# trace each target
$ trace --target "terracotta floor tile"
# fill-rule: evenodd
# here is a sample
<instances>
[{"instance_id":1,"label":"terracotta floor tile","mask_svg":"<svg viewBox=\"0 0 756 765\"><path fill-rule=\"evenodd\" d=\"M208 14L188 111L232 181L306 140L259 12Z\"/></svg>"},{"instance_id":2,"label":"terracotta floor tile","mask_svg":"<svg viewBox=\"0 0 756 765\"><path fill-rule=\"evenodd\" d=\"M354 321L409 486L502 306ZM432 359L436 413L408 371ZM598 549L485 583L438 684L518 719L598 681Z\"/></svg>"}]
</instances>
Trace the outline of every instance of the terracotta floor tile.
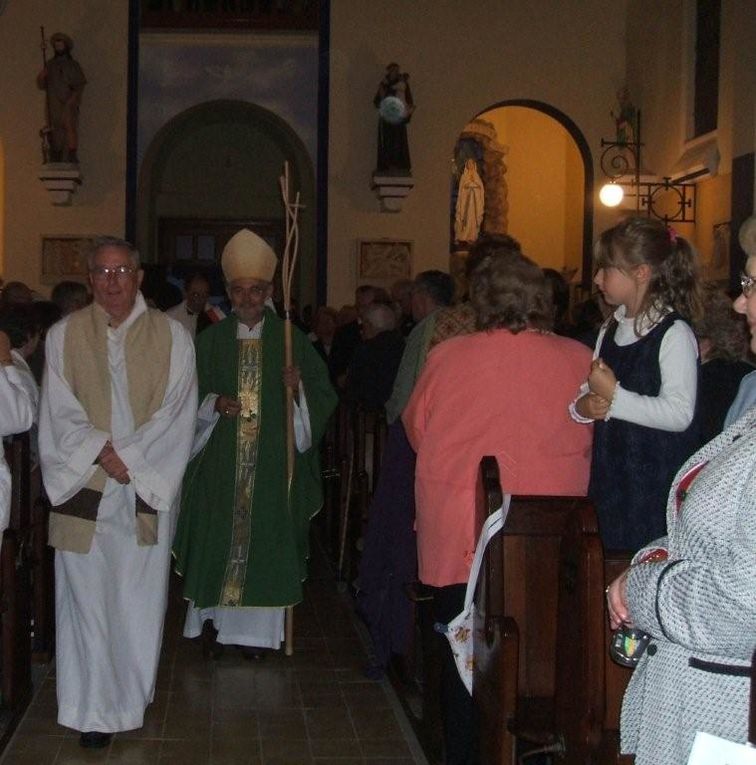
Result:
<instances>
[{"instance_id":1,"label":"terracotta floor tile","mask_svg":"<svg viewBox=\"0 0 756 765\"><path fill-rule=\"evenodd\" d=\"M263 737L261 741L262 758L264 763L274 762L310 762L311 756L308 739L303 738L299 739L295 738L274 738L272 739Z\"/></svg>"},{"instance_id":2,"label":"terracotta floor tile","mask_svg":"<svg viewBox=\"0 0 756 765\"><path fill-rule=\"evenodd\" d=\"M330 739L311 739L310 744L313 758L340 758L344 757L353 758L360 758L362 755L362 750L358 739L348 739L332 738Z\"/></svg>"},{"instance_id":3,"label":"terracotta floor tile","mask_svg":"<svg viewBox=\"0 0 756 765\"><path fill-rule=\"evenodd\" d=\"M351 707L367 707L371 709L384 708L390 707L391 703L385 689L381 684L369 682L365 683L354 682L356 683L345 683L341 685L341 692L347 705Z\"/></svg>"},{"instance_id":4,"label":"terracotta floor tile","mask_svg":"<svg viewBox=\"0 0 756 765\"><path fill-rule=\"evenodd\" d=\"M346 709L336 708L317 708L305 710L305 720L309 737L311 739L351 738L355 737L355 732L350 715Z\"/></svg>"},{"instance_id":5,"label":"terracotta floor tile","mask_svg":"<svg viewBox=\"0 0 756 765\"><path fill-rule=\"evenodd\" d=\"M46 676L0 765L295 765L408 765L415 762L416 742L408 743L394 711L396 702L389 684L368 681L362 671L367 661L350 609L335 589L329 570L323 569L320 579L306 584L306 601L295 609L295 654L287 658L282 651L268 653L262 662L248 661L230 645L217 660L203 660L198 642L182 638L184 612L173 583L155 701L146 711L144 728L116 735L105 751L87 751L78 746L78 733L57 725L56 683L53 671Z\"/></svg>"},{"instance_id":6,"label":"terracotta floor tile","mask_svg":"<svg viewBox=\"0 0 756 765\"><path fill-rule=\"evenodd\" d=\"M163 736L167 738L190 739L209 739L211 724L211 715L209 709L206 713L198 714L194 714L190 718L180 713L175 710L169 709L165 721L163 729Z\"/></svg>"},{"instance_id":7,"label":"terracotta floor tile","mask_svg":"<svg viewBox=\"0 0 756 765\"><path fill-rule=\"evenodd\" d=\"M124 738L118 734L112 742L108 759L108 764L115 763L133 765L153 765L158 762L160 754L161 740L144 740Z\"/></svg>"},{"instance_id":8,"label":"terracotta floor tile","mask_svg":"<svg viewBox=\"0 0 756 765\"><path fill-rule=\"evenodd\" d=\"M409 747L404 739L359 739L363 753L366 758L393 758L398 757L411 758L411 753Z\"/></svg>"},{"instance_id":9,"label":"terracotta floor tile","mask_svg":"<svg viewBox=\"0 0 756 765\"><path fill-rule=\"evenodd\" d=\"M367 707L351 708L352 719L359 738L370 739L384 738L389 739L403 739L403 734L392 709L371 709Z\"/></svg>"},{"instance_id":10,"label":"terracotta floor tile","mask_svg":"<svg viewBox=\"0 0 756 765\"><path fill-rule=\"evenodd\" d=\"M32 756L39 754L41 758L46 758L52 753L57 754L65 738L63 735L45 735L29 734L23 735L17 732L10 746L14 753Z\"/></svg>"},{"instance_id":11,"label":"terracotta floor tile","mask_svg":"<svg viewBox=\"0 0 756 765\"><path fill-rule=\"evenodd\" d=\"M57 750L53 753L36 754L24 753L10 753L2 759L3 765L54 765L58 753Z\"/></svg>"},{"instance_id":12,"label":"terracotta floor tile","mask_svg":"<svg viewBox=\"0 0 756 765\"><path fill-rule=\"evenodd\" d=\"M208 739L187 740L183 739L164 739L162 743L159 762L168 765L210 765L210 744Z\"/></svg>"},{"instance_id":13,"label":"terracotta floor tile","mask_svg":"<svg viewBox=\"0 0 756 765\"><path fill-rule=\"evenodd\" d=\"M78 738L72 738L64 741L61 746L56 760L54 765L90 765L94 763L106 763L112 743L107 747L97 750L85 749L80 746L78 742Z\"/></svg>"},{"instance_id":14,"label":"terracotta floor tile","mask_svg":"<svg viewBox=\"0 0 756 765\"><path fill-rule=\"evenodd\" d=\"M303 712L300 708L293 709L267 710L260 711L258 716L260 733L261 737L267 739L307 739L307 733Z\"/></svg>"},{"instance_id":15,"label":"terracotta floor tile","mask_svg":"<svg viewBox=\"0 0 756 765\"><path fill-rule=\"evenodd\" d=\"M218 739L214 738L211 745L211 759L212 765L258 765L262 762L261 755L261 749L259 740L227 739L229 738Z\"/></svg>"}]
</instances>

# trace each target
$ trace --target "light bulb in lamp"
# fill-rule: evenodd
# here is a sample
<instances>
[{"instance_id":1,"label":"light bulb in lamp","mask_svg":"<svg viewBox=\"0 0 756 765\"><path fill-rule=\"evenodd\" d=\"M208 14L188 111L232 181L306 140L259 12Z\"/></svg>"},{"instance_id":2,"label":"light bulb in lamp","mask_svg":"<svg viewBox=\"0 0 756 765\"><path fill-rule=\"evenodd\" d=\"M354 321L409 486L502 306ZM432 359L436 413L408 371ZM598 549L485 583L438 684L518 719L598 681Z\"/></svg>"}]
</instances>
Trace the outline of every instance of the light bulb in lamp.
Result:
<instances>
[{"instance_id":1,"label":"light bulb in lamp","mask_svg":"<svg viewBox=\"0 0 756 765\"><path fill-rule=\"evenodd\" d=\"M615 207L619 205L623 199L624 193L622 188L619 184L612 182L604 185L600 190L599 197L602 204L608 207Z\"/></svg>"}]
</instances>

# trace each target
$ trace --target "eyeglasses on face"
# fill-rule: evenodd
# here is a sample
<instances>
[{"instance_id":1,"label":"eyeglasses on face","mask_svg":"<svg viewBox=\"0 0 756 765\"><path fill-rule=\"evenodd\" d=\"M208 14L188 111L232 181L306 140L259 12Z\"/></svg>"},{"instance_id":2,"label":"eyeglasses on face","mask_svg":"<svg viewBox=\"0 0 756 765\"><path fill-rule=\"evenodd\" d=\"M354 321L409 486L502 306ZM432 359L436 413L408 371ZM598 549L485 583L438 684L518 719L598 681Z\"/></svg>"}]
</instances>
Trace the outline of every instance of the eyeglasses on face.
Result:
<instances>
[{"instance_id":1,"label":"eyeglasses on face","mask_svg":"<svg viewBox=\"0 0 756 765\"><path fill-rule=\"evenodd\" d=\"M747 298L751 296L756 286L756 278L748 275L743 272L740 277L740 283L743 295Z\"/></svg>"},{"instance_id":2,"label":"eyeglasses on face","mask_svg":"<svg viewBox=\"0 0 756 765\"><path fill-rule=\"evenodd\" d=\"M107 266L101 266L90 269L90 274L93 280L103 282L112 277L116 279L124 279L133 274L137 271L136 267L125 265L111 267Z\"/></svg>"}]
</instances>

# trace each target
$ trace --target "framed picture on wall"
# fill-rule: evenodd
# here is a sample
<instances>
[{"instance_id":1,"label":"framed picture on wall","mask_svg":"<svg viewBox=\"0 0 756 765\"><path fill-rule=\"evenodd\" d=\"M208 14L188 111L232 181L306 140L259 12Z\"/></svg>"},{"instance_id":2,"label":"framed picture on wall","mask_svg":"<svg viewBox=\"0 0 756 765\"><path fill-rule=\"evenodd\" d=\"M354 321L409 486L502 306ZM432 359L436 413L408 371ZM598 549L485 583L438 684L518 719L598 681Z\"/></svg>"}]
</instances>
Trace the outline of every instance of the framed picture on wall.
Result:
<instances>
[{"instance_id":1,"label":"framed picture on wall","mask_svg":"<svg viewBox=\"0 0 756 765\"><path fill-rule=\"evenodd\" d=\"M393 282L398 280L411 278L412 272L412 241L406 240L378 239L374 240L358 240L358 252L357 275L359 280L381 282Z\"/></svg>"},{"instance_id":2,"label":"framed picture on wall","mask_svg":"<svg viewBox=\"0 0 756 765\"><path fill-rule=\"evenodd\" d=\"M87 278L87 254L95 236L77 235L43 235L42 242L41 274L40 279L41 283L47 285L54 285L64 280L71 280L84 282Z\"/></svg>"}]
</instances>

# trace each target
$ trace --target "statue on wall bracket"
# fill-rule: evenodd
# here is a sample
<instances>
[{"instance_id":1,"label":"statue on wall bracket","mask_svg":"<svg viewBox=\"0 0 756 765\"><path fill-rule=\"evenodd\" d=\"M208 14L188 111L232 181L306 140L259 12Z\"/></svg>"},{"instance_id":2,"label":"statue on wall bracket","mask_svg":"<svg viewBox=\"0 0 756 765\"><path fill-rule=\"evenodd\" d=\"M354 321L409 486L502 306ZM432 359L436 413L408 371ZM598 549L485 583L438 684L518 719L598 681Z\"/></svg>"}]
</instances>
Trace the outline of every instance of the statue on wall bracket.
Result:
<instances>
[{"instance_id":1,"label":"statue on wall bracket","mask_svg":"<svg viewBox=\"0 0 756 765\"><path fill-rule=\"evenodd\" d=\"M50 36L49 43L53 51L53 57L48 61L44 27L40 27L43 68L37 76L37 86L45 92L45 125L41 130L43 165L38 176L49 193L53 205L69 205L73 194L81 183L78 153L78 133L79 109L86 80L81 66L71 55L73 41L66 33L58 32Z\"/></svg>"},{"instance_id":2,"label":"statue on wall bracket","mask_svg":"<svg viewBox=\"0 0 756 765\"><path fill-rule=\"evenodd\" d=\"M407 133L407 127L415 107L409 85L409 75L401 70L397 63L393 62L386 67L386 71L377 89L373 102L378 111L378 132L377 159L372 185L381 202L381 209L385 212L398 212L401 208L401 203L413 186L409 148Z\"/></svg>"},{"instance_id":3,"label":"statue on wall bracket","mask_svg":"<svg viewBox=\"0 0 756 765\"><path fill-rule=\"evenodd\" d=\"M86 81L82 68L71 54L74 44L72 39L65 33L57 32L50 37L49 42L53 52L53 57L47 61L47 44L44 34L44 28L41 28L41 42L43 67L37 76L37 86L46 92L46 125L41 131L43 146L43 163L61 163L78 164L78 132L79 110Z\"/></svg>"}]
</instances>

